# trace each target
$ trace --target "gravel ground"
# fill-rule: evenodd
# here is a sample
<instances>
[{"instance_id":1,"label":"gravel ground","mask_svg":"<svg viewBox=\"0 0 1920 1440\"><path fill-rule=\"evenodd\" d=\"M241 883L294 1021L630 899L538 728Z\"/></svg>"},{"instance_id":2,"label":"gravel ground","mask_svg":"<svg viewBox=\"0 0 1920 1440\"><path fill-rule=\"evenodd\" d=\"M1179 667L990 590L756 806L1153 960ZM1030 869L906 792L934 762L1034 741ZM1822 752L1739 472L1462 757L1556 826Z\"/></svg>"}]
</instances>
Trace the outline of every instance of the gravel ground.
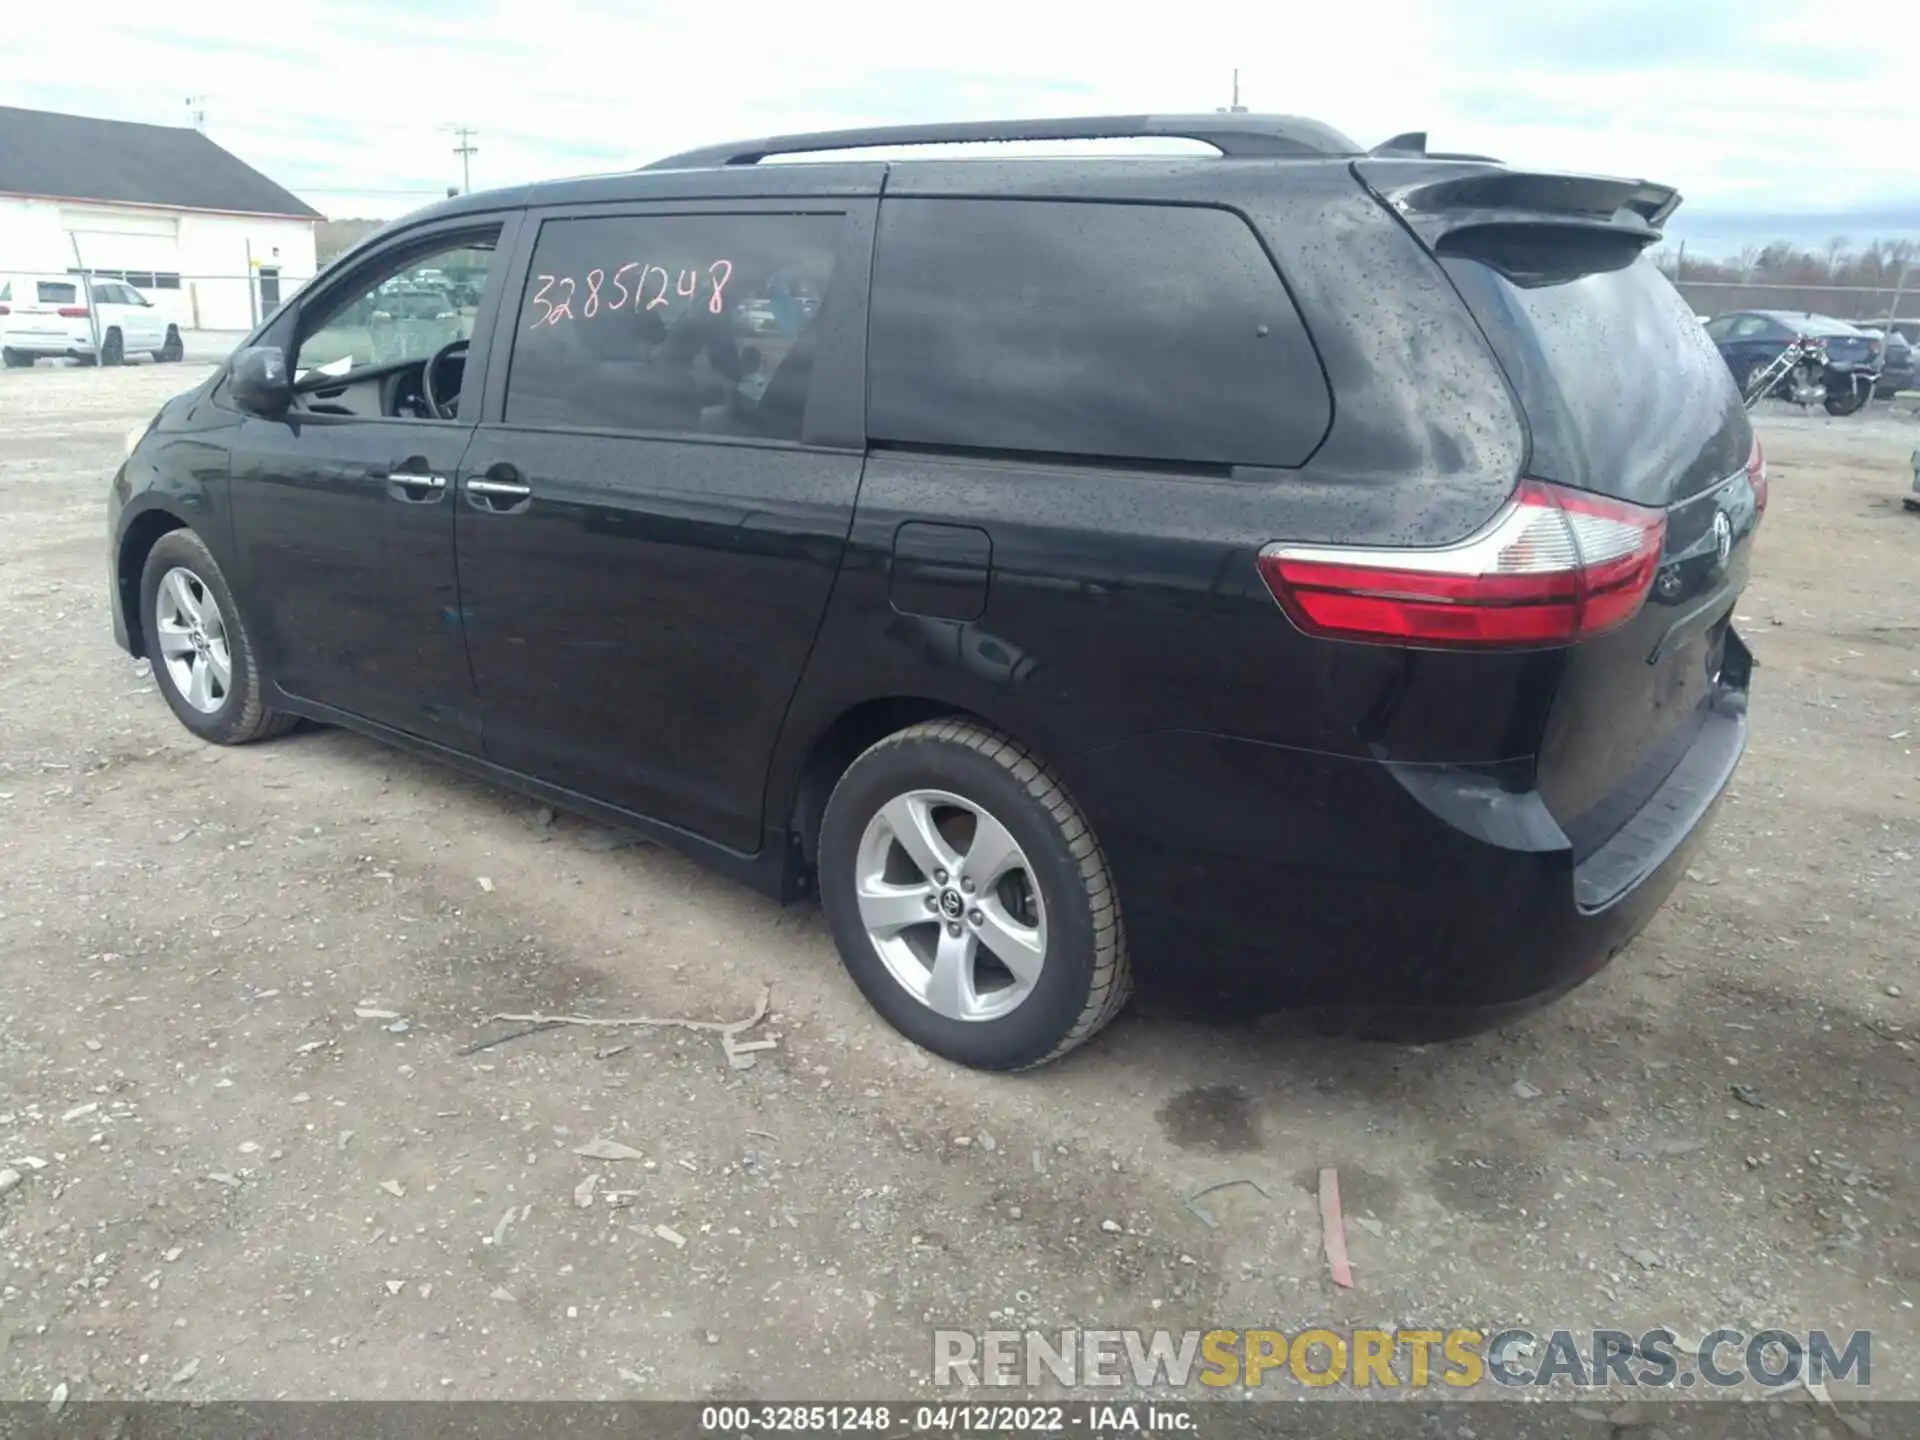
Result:
<instances>
[{"instance_id":1,"label":"gravel ground","mask_svg":"<svg viewBox=\"0 0 1920 1440\"><path fill-rule=\"evenodd\" d=\"M25 1178L0 1200L0 1398L361 1398L838 1397L910 1393L924 1386L932 1326L1472 1324L1873 1328L1875 1390L1918 1398L1914 997L1920 997L1920 517L1902 512L1913 416L1765 418L1775 486L1741 623L1759 657L1752 746L1713 835L1668 909L1604 975L1550 1010L1487 1037L1420 1049L1303 1038L1284 1025L1212 1026L1134 1011L1068 1062L1019 1078L964 1073L913 1050L872 1016L842 972L816 909L782 909L656 848L601 849L605 831L345 733L312 728L251 749L213 750L188 736L108 633L102 500L123 432L200 372L192 365L105 371L45 367L0 376L0 1159ZM497 1011L743 1018L771 985L772 1012L752 1036L778 1042L735 1069L713 1034L559 1028L463 1054L507 1029ZM1356 1287L1330 1287L1312 1184L1319 1166L1339 1168ZM1212 1200L1213 1229L1181 1203L1204 1185L1256 1181ZM640 1158L584 1159L591 1140L617 1141Z\"/></svg>"}]
</instances>

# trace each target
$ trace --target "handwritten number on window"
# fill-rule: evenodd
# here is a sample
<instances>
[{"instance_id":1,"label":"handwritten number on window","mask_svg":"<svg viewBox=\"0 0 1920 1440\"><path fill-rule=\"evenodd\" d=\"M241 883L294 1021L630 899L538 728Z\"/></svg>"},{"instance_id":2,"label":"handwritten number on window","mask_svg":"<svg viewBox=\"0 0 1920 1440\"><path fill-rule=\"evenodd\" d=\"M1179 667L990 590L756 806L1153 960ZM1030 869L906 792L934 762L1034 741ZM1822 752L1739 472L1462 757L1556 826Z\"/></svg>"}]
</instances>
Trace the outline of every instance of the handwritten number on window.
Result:
<instances>
[{"instance_id":1,"label":"handwritten number on window","mask_svg":"<svg viewBox=\"0 0 1920 1440\"><path fill-rule=\"evenodd\" d=\"M697 301L703 273L696 265L673 272L658 264L630 261L619 266L611 275L612 297L606 294L607 271L597 267L587 272L577 318L590 320L603 311L612 312L630 307L636 313L672 306L673 297ZM539 287L527 303L540 309L527 328L556 327L562 321L576 318L573 302L581 289L574 277L538 274ZM735 269L729 259L716 259L705 267L704 277L711 290L706 307L712 316L725 314L725 290Z\"/></svg>"},{"instance_id":2,"label":"handwritten number on window","mask_svg":"<svg viewBox=\"0 0 1920 1440\"><path fill-rule=\"evenodd\" d=\"M529 329L536 328L545 323L554 310L551 303L544 298L553 284L556 277L544 273L535 277L541 283L539 289L531 300L531 304L545 307L539 317L535 319Z\"/></svg>"},{"instance_id":3,"label":"handwritten number on window","mask_svg":"<svg viewBox=\"0 0 1920 1440\"><path fill-rule=\"evenodd\" d=\"M613 277L613 284L619 292L619 299L613 302L608 308L617 311L625 305L629 297L629 292L622 278L628 271L639 267L639 262L627 262L616 270Z\"/></svg>"}]
</instances>

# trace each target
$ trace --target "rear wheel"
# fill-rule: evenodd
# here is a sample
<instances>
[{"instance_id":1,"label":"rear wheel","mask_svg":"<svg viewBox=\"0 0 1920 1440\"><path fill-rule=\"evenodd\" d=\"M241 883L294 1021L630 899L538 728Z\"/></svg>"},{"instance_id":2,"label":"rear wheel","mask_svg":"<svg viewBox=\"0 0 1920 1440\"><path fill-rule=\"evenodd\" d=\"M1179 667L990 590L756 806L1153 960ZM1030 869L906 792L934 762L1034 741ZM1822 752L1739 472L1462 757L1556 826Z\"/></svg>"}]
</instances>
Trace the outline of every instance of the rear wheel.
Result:
<instances>
[{"instance_id":1,"label":"rear wheel","mask_svg":"<svg viewBox=\"0 0 1920 1440\"><path fill-rule=\"evenodd\" d=\"M1866 403L1869 392L1857 388L1849 393L1841 395L1828 395L1823 403L1828 414L1835 416L1844 416L1852 414L1861 409Z\"/></svg>"},{"instance_id":2,"label":"rear wheel","mask_svg":"<svg viewBox=\"0 0 1920 1440\"><path fill-rule=\"evenodd\" d=\"M4 364L5 368L28 368L34 363L34 357L24 352L9 347L0 350L0 364Z\"/></svg>"},{"instance_id":3,"label":"rear wheel","mask_svg":"<svg viewBox=\"0 0 1920 1440\"><path fill-rule=\"evenodd\" d=\"M183 359L184 350L181 336L177 327L169 325L162 347L153 353L153 357L156 362L167 363L177 362Z\"/></svg>"},{"instance_id":4,"label":"rear wheel","mask_svg":"<svg viewBox=\"0 0 1920 1440\"><path fill-rule=\"evenodd\" d=\"M124 360L124 345L122 335L118 328L110 328L102 338L99 356L99 363L104 366L120 366Z\"/></svg>"},{"instance_id":5,"label":"rear wheel","mask_svg":"<svg viewBox=\"0 0 1920 1440\"><path fill-rule=\"evenodd\" d=\"M822 825L818 863L822 905L847 969L869 1001L903 1035L951 1060L981 1069L1014 1070L1044 1063L1083 1043L1120 1011L1132 988L1114 883L1095 838L1055 775L1009 737L964 720L918 724L880 741L854 761L833 791Z\"/></svg>"},{"instance_id":6,"label":"rear wheel","mask_svg":"<svg viewBox=\"0 0 1920 1440\"><path fill-rule=\"evenodd\" d=\"M266 707L256 656L238 606L213 555L192 529L179 529L163 535L146 558L141 581L141 616L148 657L167 703L187 729L216 744L238 744L280 733L293 725L296 719Z\"/></svg>"}]
</instances>

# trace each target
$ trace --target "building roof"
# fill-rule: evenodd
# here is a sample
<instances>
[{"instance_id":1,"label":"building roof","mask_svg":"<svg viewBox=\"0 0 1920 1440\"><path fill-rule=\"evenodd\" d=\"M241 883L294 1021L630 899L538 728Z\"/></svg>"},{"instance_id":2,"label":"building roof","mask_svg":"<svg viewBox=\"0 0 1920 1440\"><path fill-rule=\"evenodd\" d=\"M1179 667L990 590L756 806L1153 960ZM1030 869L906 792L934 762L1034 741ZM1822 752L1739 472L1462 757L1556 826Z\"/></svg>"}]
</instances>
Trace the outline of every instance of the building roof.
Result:
<instances>
[{"instance_id":1,"label":"building roof","mask_svg":"<svg viewBox=\"0 0 1920 1440\"><path fill-rule=\"evenodd\" d=\"M0 106L0 193L98 202L321 219L320 213L194 129L108 120Z\"/></svg>"}]
</instances>

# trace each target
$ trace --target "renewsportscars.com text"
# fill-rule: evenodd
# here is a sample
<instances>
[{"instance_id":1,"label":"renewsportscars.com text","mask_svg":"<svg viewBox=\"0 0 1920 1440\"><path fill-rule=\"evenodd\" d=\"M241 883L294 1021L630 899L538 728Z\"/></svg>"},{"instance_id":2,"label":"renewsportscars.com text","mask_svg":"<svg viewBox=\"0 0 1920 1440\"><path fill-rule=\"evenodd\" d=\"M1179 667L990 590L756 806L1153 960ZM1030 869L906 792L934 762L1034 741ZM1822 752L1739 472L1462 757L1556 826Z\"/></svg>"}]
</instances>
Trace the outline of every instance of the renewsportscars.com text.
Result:
<instances>
[{"instance_id":1,"label":"renewsportscars.com text","mask_svg":"<svg viewBox=\"0 0 1920 1440\"><path fill-rule=\"evenodd\" d=\"M1697 1394L1849 1382L1863 1389L1871 1385L1872 1334L1855 1330L1837 1340L1824 1331L1718 1329L1685 1346L1665 1327L1634 1334L1625 1330L1334 1329L1317 1327L1291 1332L1267 1329L1189 1331L1093 1330L935 1330L931 1376L936 1387L982 1388L1103 1387L1213 1391L1287 1385L1357 1389L1608 1388L1679 1390Z\"/></svg>"}]
</instances>

